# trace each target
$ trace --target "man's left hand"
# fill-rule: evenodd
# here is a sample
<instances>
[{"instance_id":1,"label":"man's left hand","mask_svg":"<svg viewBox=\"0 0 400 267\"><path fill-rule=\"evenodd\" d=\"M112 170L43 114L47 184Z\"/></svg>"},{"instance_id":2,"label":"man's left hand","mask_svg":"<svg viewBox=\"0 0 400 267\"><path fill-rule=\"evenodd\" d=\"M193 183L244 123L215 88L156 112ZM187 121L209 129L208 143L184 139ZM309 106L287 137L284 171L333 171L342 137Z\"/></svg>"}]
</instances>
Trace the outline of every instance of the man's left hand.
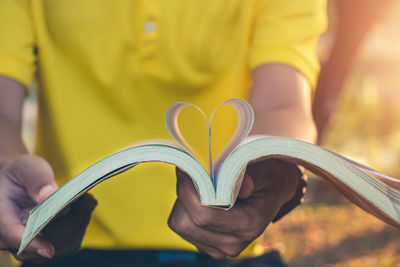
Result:
<instances>
[{"instance_id":1,"label":"man's left hand","mask_svg":"<svg viewBox=\"0 0 400 267\"><path fill-rule=\"evenodd\" d=\"M262 234L267 226L273 219L283 204L290 200L294 196L299 180L298 171L296 165L275 159L270 159L250 164L247 168L237 201L231 209L227 210L202 206L198 194L190 177L181 170L177 169L177 199L168 221L169 227L182 237L197 247L199 251L209 254L213 258L220 259L228 256L236 257L255 239Z\"/></svg>"}]
</instances>

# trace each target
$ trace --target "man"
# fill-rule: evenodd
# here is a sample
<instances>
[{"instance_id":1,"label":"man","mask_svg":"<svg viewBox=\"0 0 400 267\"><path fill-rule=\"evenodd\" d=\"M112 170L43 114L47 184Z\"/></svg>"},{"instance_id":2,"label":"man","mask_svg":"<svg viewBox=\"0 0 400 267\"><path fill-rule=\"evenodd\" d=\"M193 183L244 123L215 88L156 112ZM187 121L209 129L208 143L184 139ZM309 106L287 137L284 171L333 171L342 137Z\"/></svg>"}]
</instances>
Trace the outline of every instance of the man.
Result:
<instances>
[{"instance_id":1,"label":"man","mask_svg":"<svg viewBox=\"0 0 400 267\"><path fill-rule=\"evenodd\" d=\"M207 114L219 103L232 96L248 99L255 109L256 119L253 133L286 136L313 142L316 136L311 113L311 89L314 85L319 68L315 52L316 42L325 25L324 2L319 0L209 1L44 1L2 0L0 4L0 149L1 156L0 193L0 248L15 252L21 239L26 212L75 174L90 164L124 146L143 139L169 138L163 122L163 115L169 105L177 101L187 101L201 106ZM83 247L99 250L156 250L158 258L164 250L201 251L216 259L237 255L262 233L270 221L287 211L285 207L299 200L297 192L302 190L300 176L296 167L279 161L263 161L248 167L239 200L232 210L224 211L200 206L198 197L188 177L163 164L152 164L136 167L136 171L125 173L105 186L100 186L91 191L99 203L93 214L83 242ZM30 244L20 260L40 260L70 253L77 248L96 201L87 195L49 230ZM36 71L39 88L39 114L36 156L28 154L21 140L21 109L24 96ZM220 145L234 125L229 121L214 137ZM177 234L168 229L167 220L170 226Z\"/></svg>"}]
</instances>

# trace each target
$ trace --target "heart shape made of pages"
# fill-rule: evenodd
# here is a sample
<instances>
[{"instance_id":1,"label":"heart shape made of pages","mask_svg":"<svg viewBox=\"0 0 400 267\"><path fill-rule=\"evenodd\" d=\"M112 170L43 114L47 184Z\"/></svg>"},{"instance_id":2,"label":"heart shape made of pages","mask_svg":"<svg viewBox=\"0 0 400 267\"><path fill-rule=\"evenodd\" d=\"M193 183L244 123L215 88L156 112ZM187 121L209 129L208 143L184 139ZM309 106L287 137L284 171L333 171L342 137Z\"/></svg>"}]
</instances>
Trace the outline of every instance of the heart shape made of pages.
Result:
<instances>
[{"instance_id":1,"label":"heart shape made of pages","mask_svg":"<svg viewBox=\"0 0 400 267\"><path fill-rule=\"evenodd\" d=\"M194 151L183 136L179 127L178 119L181 111L186 108L191 107L199 111L208 127L208 134L210 174L213 183L215 184L215 180L218 174L218 171L222 163L242 140L248 136L254 124L254 111L250 104L245 100L238 98L232 98L223 102L213 110L208 121L204 112L196 105L184 102L178 102L171 105L166 112L165 118L166 126L171 136L180 147L196 158ZM232 105L237 114L237 124L234 133L214 163L213 158L211 138L212 136L212 122L215 114L222 105Z\"/></svg>"}]
</instances>

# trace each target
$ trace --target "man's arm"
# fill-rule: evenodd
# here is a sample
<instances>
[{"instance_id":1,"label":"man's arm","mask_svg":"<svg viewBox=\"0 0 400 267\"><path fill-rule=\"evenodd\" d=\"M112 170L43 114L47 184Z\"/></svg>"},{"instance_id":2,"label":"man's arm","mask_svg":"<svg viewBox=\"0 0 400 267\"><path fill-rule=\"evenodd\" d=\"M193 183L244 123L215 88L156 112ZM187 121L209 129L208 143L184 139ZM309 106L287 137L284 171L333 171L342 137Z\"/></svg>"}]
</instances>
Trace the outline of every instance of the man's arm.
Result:
<instances>
[{"instance_id":1,"label":"man's arm","mask_svg":"<svg viewBox=\"0 0 400 267\"><path fill-rule=\"evenodd\" d=\"M281 136L294 138L310 142L315 142L316 136L316 131L311 111L311 91L309 83L301 73L292 67L278 64L268 64L256 68L253 72L253 85L250 92L249 101L253 106L255 113L255 122L252 134L264 134L276 136Z\"/></svg>"},{"instance_id":2,"label":"man's arm","mask_svg":"<svg viewBox=\"0 0 400 267\"><path fill-rule=\"evenodd\" d=\"M256 238L264 231L266 227L274 218L282 206L293 197L299 181L298 170L294 165L279 160L266 160L248 166L238 199L234 207L227 211L201 206L199 197L189 177L177 169L177 192L178 198L169 219L169 225L174 231L193 244L201 251L207 253L215 258L222 258L228 256L237 256ZM315 129L311 114L311 98L310 87L302 74L293 68L278 64L268 64L256 68L253 73L253 84L250 96L250 101L255 109L256 121L252 134L262 134L291 137L309 141L315 141Z\"/></svg>"},{"instance_id":3,"label":"man's arm","mask_svg":"<svg viewBox=\"0 0 400 267\"><path fill-rule=\"evenodd\" d=\"M41 260L55 256L69 253L79 248L85 230L90 218L91 213L97 204L93 197L86 195L71 206L68 216L58 218L46 228L41 237L37 237L27 248L23 255L19 257L15 254L19 246L29 213L32 208L57 189L57 185L55 181L53 172L49 164L43 159L37 156L29 155L23 143L21 134L22 118L22 109L25 92L25 88L18 82L8 78L0 76L0 250L7 250L11 252L20 260Z\"/></svg>"},{"instance_id":4,"label":"man's arm","mask_svg":"<svg viewBox=\"0 0 400 267\"><path fill-rule=\"evenodd\" d=\"M13 212L12 201L13 197L17 197L21 200L24 194L19 190L18 186L12 186L16 179L9 177L18 175L12 175L20 168L17 167L9 168L17 162L21 162L22 156L27 154L27 150L23 143L21 134L22 122L22 110L25 93L25 89L23 85L11 79L4 77L0 77L0 230L0 249L5 249L14 252L18 248L24 228L22 223L27 217L26 211L21 209L17 212ZM50 257L54 252L54 248L47 242L41 239L39 239L31 243L29 253L30 255L37 254ZM42 185L40 183L34 184L35 179L23 179L25 175L19 175L17 185L22 185L26 188L30 188L27 183L30 182L35 188L30 190L28 197L37 202L42 198L47 196L40 194L40 188L35 187ZM51 176L48 180L54 187L53 192L57 187ZM24 164L19 163L22 169ZM48 176L45 169L46 179ZM35 164L35 159L31 164Z\"/></svg>"},{"instance_id":5,"label":"man's arm","mask_svg":"<svg viewBox=\"0 0 400 267\"><path fill-rule=\"evenodd\" d=\"M0 76L0 148L0 168L8 160L27 153L27 151L22 141L21 135L22 119L22 109L25 93L25 89L22 84L5 77Z\"/></svg>"},{"instance_id":6,"label":"man's arm","mask_svg":"<svg viewBox=\"0 0 400 267\"><path fill-rule=\"evenodd\" d=\"M315 92L315 96L313 106L313 113L318 133L318 144L322 144L324 133L337 106L337 103L342 92L348 75L352 69L353 63L357 57L359 48L368 32L374 24L391 5L395 1L391 0L376 1L374 0L355 0L351 1L343 0L337 0L334 5L336 9L334 15L336 19L334 42L327 61L323 65L317 86Z\"/></svg>"}]
</instances>

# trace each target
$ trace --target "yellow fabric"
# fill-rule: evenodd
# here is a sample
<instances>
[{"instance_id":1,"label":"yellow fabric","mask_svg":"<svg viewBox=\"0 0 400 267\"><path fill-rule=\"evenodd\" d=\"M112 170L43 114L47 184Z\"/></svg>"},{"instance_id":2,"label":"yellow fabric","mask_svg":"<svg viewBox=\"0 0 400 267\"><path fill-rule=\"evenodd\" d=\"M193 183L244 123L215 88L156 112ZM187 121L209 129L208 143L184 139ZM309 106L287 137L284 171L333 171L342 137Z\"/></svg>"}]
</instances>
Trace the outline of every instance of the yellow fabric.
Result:
<instances>
[{"instance_id":1,"label":"yellow fabric","mask_svg":"<svg viewBox=\"0 0 400 267\"><path fill-rule=\"evenodd\" d=\"M213 0L191 1L186 0L152 1L112 0L47 0L0 0L0 74L16 79L28 88L36 69L39 86L39 116L36 152L49 161L54 169L58 182L62 184L89 165L120 148L140 140L155 138L169 138L164 123L164 113L169 105L177 101L186 101L199 105L209 114L212 108L229 97L247 98L251 69L266 63L281 63L290 65L302 72L314 87L319 67L315 52L317 38L326 26L324 0L233 0L225 1ZM123 248L194 249L194 247L168 229L166 222L176 196L174 168L165 164L155 163L143 165L101 184L92 191L99 202L84 240L84 247L101 248ZM216 132L215 141L223 141L234 123L223 117L224 129ZM188 126L188 132L196 136L199 132Z\"/></svg>"}]
</instances>

